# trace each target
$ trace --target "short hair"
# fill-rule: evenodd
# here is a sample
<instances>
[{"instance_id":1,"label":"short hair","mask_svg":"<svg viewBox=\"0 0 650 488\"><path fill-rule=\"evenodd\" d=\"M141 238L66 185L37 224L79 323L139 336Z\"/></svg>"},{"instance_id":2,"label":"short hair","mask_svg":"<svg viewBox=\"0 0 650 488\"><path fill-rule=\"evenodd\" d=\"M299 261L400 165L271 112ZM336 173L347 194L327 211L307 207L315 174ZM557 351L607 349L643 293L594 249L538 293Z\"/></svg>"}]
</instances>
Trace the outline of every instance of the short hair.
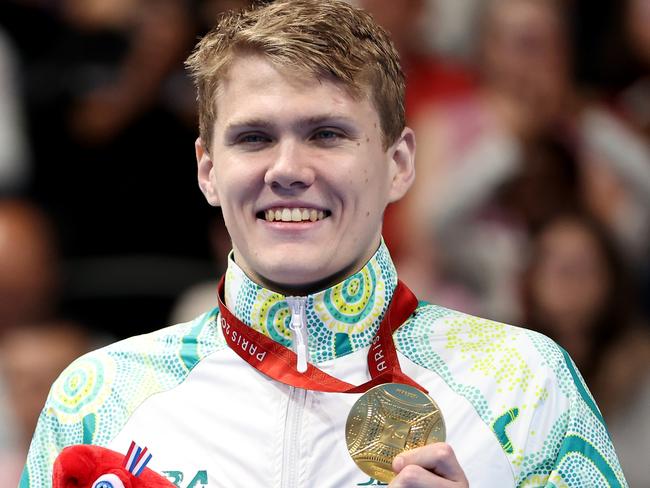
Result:
<instances>
[{"instance_id":1,"label":"short hair","mask_svg":"<svg viewBox=\"0 0 650 488\"><path fill-rule=\"evenodd\" d=\"M211 135L217 115L216 99L221 80L238 54L261 54L277 66L290 69L322 79L329 79L341 83L349 94L358 100L367 95L378 113L384 150L397 140L405 126L404 94L405 88L404 75L399 62L399 56L387 32L375 22L369 14L341 0L279 0L267 5L261 5L245 11L226 13L212 30L201 39L185 63L197 86L200 136L207 150L211 147Z\"/></svg>"}]
</instances>

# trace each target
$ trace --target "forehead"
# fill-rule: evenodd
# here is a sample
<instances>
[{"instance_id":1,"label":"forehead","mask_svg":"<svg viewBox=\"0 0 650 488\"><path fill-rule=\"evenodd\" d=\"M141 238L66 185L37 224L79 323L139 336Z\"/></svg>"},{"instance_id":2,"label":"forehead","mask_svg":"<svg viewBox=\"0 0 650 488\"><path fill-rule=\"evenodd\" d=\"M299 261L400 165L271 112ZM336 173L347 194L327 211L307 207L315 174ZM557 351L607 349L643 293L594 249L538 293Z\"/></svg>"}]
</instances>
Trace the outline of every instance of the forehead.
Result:
<instances>
[{"instance_id":1,"label":"forehead","mask_svg":"<svg viewBox=\"0 0 650 488\"><path fill-rule=\"evenodd\" d=\"M229 119L245 115L249 117L252 111L259 115L274 115L278 117L290 115L305 115L311 112L326 112L334 114L352 116L360 119L367 118L378 119L378 115L365 89L357 92L343 83L332 78L319 78L313 74L286 67L279 67L264 56L251 54L235 58L222 78L216 95L217 113L217 126Z\"/></svg>"}]
</instances>

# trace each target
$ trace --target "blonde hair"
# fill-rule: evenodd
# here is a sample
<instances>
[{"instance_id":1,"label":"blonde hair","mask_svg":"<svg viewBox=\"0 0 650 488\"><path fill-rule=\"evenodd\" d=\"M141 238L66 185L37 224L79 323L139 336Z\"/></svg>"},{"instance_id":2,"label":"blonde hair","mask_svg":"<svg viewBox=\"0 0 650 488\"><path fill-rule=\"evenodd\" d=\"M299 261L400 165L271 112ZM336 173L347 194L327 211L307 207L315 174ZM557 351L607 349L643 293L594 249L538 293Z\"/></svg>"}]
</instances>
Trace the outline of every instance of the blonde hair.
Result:
<instances>
[{"instance_id":1,"label":"blonde hair","mask_svg":"<svg viewBox=\"0 0 650 488\"><path fill-rule=\"evenodd\" d=\"M378 113L384 148L389 147L400 135L405 125L404 102L405 83L397 52L386 31L377 24L368 13L353 7L342 0L279 0L271 4L258 6L244 12L231 12L224 15L217 24L198 44L186 62L198 91L199 120L200 136L206 148L210 149L212 129L217 116L216 100L220 81L238 54L261 54L277 66L288 68L322 79L332 79L343 84L351 95L357 99L368 96Z\"/></svg>"}]
</instances>

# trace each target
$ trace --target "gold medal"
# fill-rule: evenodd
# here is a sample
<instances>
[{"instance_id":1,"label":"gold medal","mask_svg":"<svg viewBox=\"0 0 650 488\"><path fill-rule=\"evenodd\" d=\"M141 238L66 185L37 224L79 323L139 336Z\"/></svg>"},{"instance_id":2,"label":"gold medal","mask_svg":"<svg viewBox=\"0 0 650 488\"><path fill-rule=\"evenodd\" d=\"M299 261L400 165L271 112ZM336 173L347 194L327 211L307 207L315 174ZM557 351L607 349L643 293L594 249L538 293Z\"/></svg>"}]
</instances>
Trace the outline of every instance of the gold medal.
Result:
<instances>
[{"instance_id":1,"label":"gold medal","mask_svg":"<svg viewBox=\"0 0 650 488\"><path fill-rule=\"evenodd\" d=\"M430 443L444 441L446 432L443 418L437 405L429 396L412 386L396 383L388 383L373 387L363 394L352 407L346 422L346 440L349 453L354 461L364 473L381 482L389 482L396 476L392 469L392 460L401 452L423 446Z\"/></svg>"}]
</instances>

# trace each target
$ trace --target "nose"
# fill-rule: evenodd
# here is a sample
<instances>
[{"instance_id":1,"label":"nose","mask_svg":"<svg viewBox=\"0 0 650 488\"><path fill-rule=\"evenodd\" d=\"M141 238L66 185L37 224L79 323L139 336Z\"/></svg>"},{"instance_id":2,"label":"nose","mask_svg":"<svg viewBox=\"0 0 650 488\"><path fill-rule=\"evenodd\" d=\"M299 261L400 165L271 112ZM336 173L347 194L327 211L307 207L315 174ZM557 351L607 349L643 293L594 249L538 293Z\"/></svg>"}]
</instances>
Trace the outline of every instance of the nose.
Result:
<instances>
[{"instance_id":1,"label":"nose","mask_svg":"<svg viewBox=\"0 0 650 488\"><path fill-rule=\"evenodd\" d=\"M264 180L266 185L270 186L273 190L288 190L293 191L307 188L313 184L315 177L315 173L306 150L296 141L283 141L278 147L274 158L267 169Z\"/></svg>"}]
</instances>

